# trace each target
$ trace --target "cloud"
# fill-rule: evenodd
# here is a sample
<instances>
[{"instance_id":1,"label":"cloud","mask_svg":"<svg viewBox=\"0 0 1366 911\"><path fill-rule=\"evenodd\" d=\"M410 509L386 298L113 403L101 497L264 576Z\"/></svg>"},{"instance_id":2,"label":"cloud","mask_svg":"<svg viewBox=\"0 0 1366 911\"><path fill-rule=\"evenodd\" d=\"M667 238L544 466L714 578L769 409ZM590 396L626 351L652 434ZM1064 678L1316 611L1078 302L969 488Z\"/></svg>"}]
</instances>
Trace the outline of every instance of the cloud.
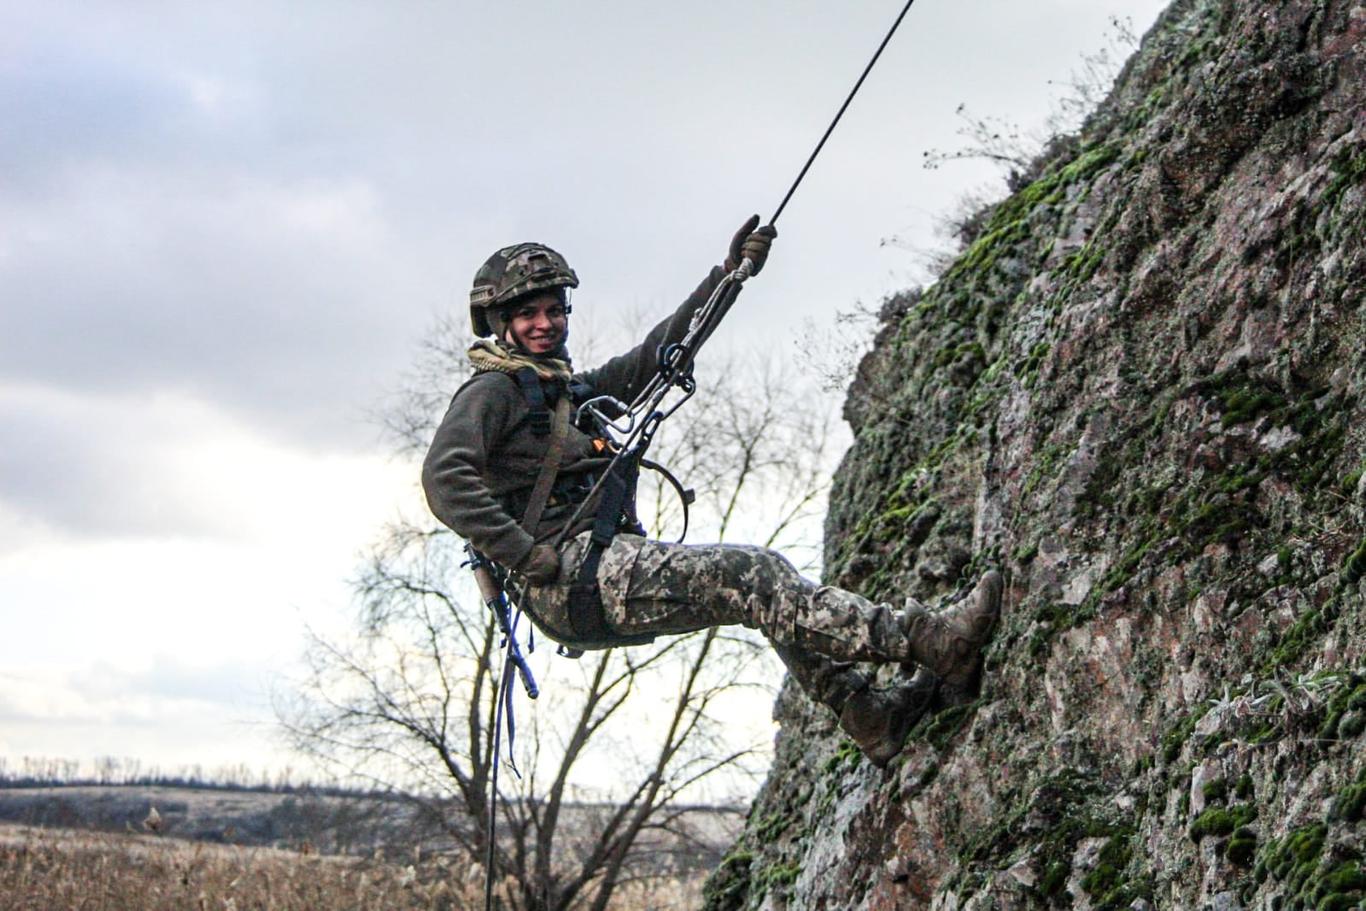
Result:
<instances>
[{"instance_id":1,"label":"cloud","mask_svg":"<svg viewBox=\"0 0 1366 911\"><path fill-rule=\"evenodd\" d=\"M0 675L0 723L5 731L0 743L0 760L9 759L9 768L19 768L22 756L46 756L88 761L98 756L132 756L168 770L183 764L227 765L245 761L256 763L269 760L281 768L290 762L279 741L265 689L272 673L267 667L241 662L196 668L165 656L156 656L144 665L128 668L99 661L68 673L40 672Z\"/></svg>"},{"instance_id":2,"label":"cloud","mask_svg":"<svg viewBox=\"0 0 1366 911\"><path fill-rule=\"evenodd\" d=\"M202 399L165 392L90 395L0 383L0 434L7 442L0 450L0 552L42 546L40 531L76 538L198 538L264 544L314 525L300 559L326 542L358 541L392 509L393 494L415 485L416 467L369 454L335 454L326 458L275 441Z\"/></svg>"},{"instance_id":3,"label":"cloud","mask_svg":"<svg viewBox=\"0 0 1366 911\"><path fill-rule=\"evenodd\" d=\"M52 528L93 535L206 534L222 524L195 502L193 480L184 476L190 465L176 463L175 455L205 431L202 418L183 403L164 403L144 409L131 409L119 399L77 396L38 389L0 385L0 431L7 443L0 453L0 501L11 515Z\"/></svg>"},{"instance_id":4,"label":"cloud","mask_svg":"<svg viewBox=\"0 0 1366 911\"><path fill-rule=\"evenodd\" d=\"M195 666L166 655L156 655L127 667L100 660L64 674L7 674L0 678L0 719L8 723L30 722L160 724L171 718L205 710L226 717L230 715L259 714L268 704L265 695L271 675L270 668L241 661L211 666Z\"/></svg>"},{"instance_id":5,"label":"cloud","mask_svg":"<svg viewBox=\"0 0 1366 911\"><path fill-rule=\"evenodd\" d=\"M7 299L18 304L0 309L0 380L45 384L89 392L176 390L211 398L287 438L359 446L374 439L361 417L410 347L415 320L399 317L423 302L404 273L409 262L388 229L376 195L362 183L279 186L236 178L217 184L173 181L139 172L93 170L76 177L59 198L10 209L0 281Z\"/></svg>"}]
</instances>

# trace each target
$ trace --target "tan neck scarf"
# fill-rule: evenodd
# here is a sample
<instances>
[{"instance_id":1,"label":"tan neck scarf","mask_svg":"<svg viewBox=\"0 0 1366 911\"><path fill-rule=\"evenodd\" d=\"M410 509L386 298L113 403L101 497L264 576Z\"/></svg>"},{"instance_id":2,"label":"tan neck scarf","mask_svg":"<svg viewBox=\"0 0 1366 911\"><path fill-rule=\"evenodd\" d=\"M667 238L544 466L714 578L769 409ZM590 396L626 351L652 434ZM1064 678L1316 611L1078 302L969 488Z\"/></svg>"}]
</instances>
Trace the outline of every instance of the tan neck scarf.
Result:
<instances>
[{"instance_id":1,"label":"tan neck scarf","mask_svg":"<svg viewBox=\"0 0 1366 911\"><path fill-rule=\"evenodd\" d=\"M523 367L531 367L542 379L568 381L573 374L569 360L549 357L535 358L511 351L495 339L484 338L476 341L467 354L476 373L497 372L512 374Z\"/></svg>"}]
</instances>

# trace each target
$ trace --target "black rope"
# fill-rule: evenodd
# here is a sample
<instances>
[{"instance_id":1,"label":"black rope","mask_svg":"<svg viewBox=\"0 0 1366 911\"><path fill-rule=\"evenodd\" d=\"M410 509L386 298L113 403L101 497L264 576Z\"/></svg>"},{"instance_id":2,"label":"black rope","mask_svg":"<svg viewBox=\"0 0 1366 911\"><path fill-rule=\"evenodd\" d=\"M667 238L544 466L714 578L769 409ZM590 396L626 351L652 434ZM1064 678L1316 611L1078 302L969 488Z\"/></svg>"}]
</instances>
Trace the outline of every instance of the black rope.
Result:
<instances>
[{"instance_id":1,"label":"black rope","mask_svg":"<svg viewBox=\"0 0 1366 911\"><path fill-rule=\"evenodd\" d=\"M769 222L770 226L775 223L821 150L866 78L915 0L907 0L905 6L886 35L837 113Z\"/></svg>"}]
</instances>

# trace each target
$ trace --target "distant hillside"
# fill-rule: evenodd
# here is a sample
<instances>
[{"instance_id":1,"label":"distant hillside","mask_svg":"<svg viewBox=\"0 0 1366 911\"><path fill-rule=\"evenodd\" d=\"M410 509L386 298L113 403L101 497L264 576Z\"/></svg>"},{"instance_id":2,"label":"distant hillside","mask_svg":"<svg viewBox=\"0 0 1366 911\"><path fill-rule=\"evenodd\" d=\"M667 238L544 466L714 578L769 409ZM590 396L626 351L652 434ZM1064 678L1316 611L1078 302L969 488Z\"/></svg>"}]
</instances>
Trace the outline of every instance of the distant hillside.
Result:
<instances>
[{"instance_id":1,"label":"distant hillside","mask_svg":"<svg viewBox=\"0 0 1366 911\"><path fill-rule=\"evenodd\" d=\"M153 807L158 811L158 833L179 839L253 846L298 847L306 844L323 853L367 852L397 836L411 825L410 815L397 800L363 795L347 796L231 789L125 785L117 786L74 786L0 789L0 821L36 826L105 831L147 831L143 824Z\"/></svg>"},{"instance_id":2,"label":"distant hillside","mask_svg":"<svg viewBox=\"0 0 1366 911\"><path fill-rule=\"evenodd\" d=\"M1344 0L1179 0L1160 19L1080 137L1056 143L1015 194L983 214L975 238L936 284L889 300L881 332L850 390L845 412L857 436L837 476L827 532L827 578L881 599L940 596L995 563L1009 575L1003 623L989 651L985 686L977 703L921 723L901 758L884 773L861 761L828 715L789 686L780 700L778 758L740 838L709 884L709 909L1358 908L1366 895L1366 659L1366 309L1366 6Z\"/></svg>"},{"instance_id":3,"label":"distant hillside","mask_svg":"<svg viewBox=\"0 0 1366 911\"><path fill-rule=\"evenodd\" d=\"M75 785L54 787L0 788L0 823L70 830L147 834L149 811L156 809L155 833L169 838L217 844L295 849L318 854L370 855L379 850L393 857L419 847L424 855L439 854L451 845L438 824L416 804L398 796L341 793L335 788L324 793L260 791L239 788ZM714 866L738 832L742 819L733 808L699 806L685 809L675 821L672 833L645 838L646 849L652 851L656 870L697 874ZM569 822L604 812L604 806L572 804L565 811Z\"/></svg>"}]
</instances>

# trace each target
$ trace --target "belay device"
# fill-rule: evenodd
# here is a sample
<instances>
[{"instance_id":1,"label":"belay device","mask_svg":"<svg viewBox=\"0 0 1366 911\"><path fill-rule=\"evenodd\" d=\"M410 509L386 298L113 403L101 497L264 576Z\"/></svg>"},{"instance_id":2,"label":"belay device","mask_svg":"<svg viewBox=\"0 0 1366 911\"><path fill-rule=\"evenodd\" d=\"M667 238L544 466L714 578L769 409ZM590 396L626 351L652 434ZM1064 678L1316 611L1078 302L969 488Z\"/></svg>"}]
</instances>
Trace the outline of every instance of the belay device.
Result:
<instances>
[{"instance_id":1,"label":"belay device","mask_svg":"<svg viewBox=\"0 0 1366 911\"><path fill-rule=\"evenodd\" d=\"M746 280L753 275L754 264L748 257L722 279L704 305L695 311L683 340L660 349L656 374L629 405L606 395L590 399L579 406L578 419L590 415L605 437L620 436L613 458L551 544L558 549L569 529L581 518L584 508L607 484L592 534L593 545L585 559L590 580L596 572L597 559L615 532L615 515L634 491L635 478L640 466L655 467L643 457L660 425L697 391L692 373L695 355L730 309ZM485 872L485 911L492 908L493 869L496 826L498 768L503 715L507 714L509 749L513 746L512 678L519 675L530 699L540 693L515 637L521 612L515 596L510 601L496 567L471 547L466 548L485 604L496 613L506 652L498 690L494 734L491 742L489 826ZM767 224L774 225L914 2L907 1ZM686 507L690 500L675 478L665 475L684 498L686 535ZM571 616L574 610L575 588L582 603L583 581L571 588ZM681 395L666 407L664 401L673 388ZM612 516L610 530L604 516Z\"/></svg>"}]
</instances>

